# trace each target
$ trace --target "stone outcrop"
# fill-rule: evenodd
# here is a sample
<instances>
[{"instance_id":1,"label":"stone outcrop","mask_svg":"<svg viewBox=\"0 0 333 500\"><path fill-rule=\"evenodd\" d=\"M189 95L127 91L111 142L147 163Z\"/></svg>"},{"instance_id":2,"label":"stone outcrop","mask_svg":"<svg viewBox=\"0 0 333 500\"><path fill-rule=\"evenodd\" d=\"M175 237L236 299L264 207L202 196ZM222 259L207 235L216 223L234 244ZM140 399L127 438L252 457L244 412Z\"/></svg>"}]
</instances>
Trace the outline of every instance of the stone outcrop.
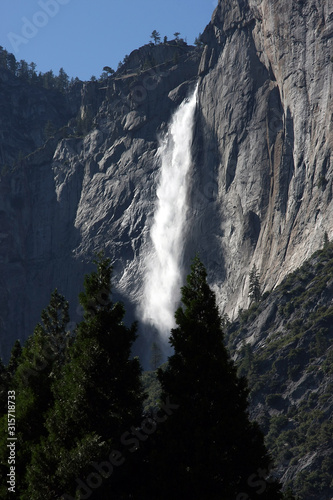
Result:
<instances>
[{"instance_id":1,"label":"stone outcrop","mask_svg":"<svg viewBox=\"0 0 333 500\"><path fill-rule=\"evenodd\" d=\"M136 303L141 291L142 246L147 237L148 221L154 209L156 178L159 166L156 156L158 145L158 134L164 130L173 112L187 94L192 81L196 79L201 52L182 43L176 44L168 43L165 47L148 45L130 55L124 65L114 76L103 82L87 82L81 86L81 97L75 101L77 88L72 89L67 97L67 113L68 127L63 127L47 141L25 142L24 157L17 162L11 153L11 144L3 144L5 153L13 165L2 173L0 186L1 246L0 250L1 336L1 355L6 358L15 338L26 339L39 319L41 310L48 304L50 293L56 286L70 301L73 322L82 318L77 296L82 288L84 273L90 270L94 253L104 248L114 264L114 288L116 295L127 303L130 319L134 319ZM40 129L44 129L47 121L52 121L59 127L65 124L58 115L54 117L49 109L44 120L40 117ZM15 79L7 82L7 92L13 94L26 92ZM38 89L34 91L39 100L55 101L54 93ZM23 113L29 116L30 102L28 98ZM17 129L23 136L27 129L16 124ZM4 118L10 114L9 110L4 113Z\"/></svg>"},{"instance_id":2,"label":"stone outcrop","mask_svg":"<svg viewBox=\"0 0 333 500\"><path fill-rule=\"evenodd\" d=\"M203 256L208 259L211 279L220 295L221 306L232 315L236 308L247 306L248 274L254 262L259 268L265 288L270 289L322 244L325 231L333 238L332 215L332 173L333 113L332 46L333 12L329 1L278 2L237 0L219 3L211 21L204 34L205 48L200 65L200 102L196 140L197 147L196 178L194 185L201 186L199 197L194 195L193 204L195 216L190 222L191 234L190 245L200 249Z\"/></svg>"}]
</instances>

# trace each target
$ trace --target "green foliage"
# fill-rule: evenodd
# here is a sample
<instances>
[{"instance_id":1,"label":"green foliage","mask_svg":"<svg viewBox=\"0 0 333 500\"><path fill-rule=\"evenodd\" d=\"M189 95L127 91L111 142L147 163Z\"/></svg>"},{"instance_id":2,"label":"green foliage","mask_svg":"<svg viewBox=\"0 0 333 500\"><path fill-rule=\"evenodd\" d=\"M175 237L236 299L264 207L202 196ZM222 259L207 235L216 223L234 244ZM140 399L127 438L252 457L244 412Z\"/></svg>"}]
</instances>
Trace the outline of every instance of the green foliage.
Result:
<instances>
[{"instance_id":1,"label":"green foliage","mask_svg":"<svg viewBox=\"0 0 333 500\"><path fill-rule=\"evenodd\" d=\"M84 480L94 472L93 463L98 465L111 456L114 448L119 446L121 437L125 430L138 427L141 421L144 396L141 379L141 369L138 359L131 357L131 349L136 337L136 323L128 328L123 324L124 310L123 305L110 301L112 268L109 260L100 255L95 262L97 270L84 277L84 291L80 295L80 302L84 309L84 320L78 325L75 338L65 330L69 321L68 304L56 290L51 296L50 303L42 313L40 322L22 350L18 341L14 346L10 362L7 369L0 362L0 392L1 400L0 431L0 472L3 478L8 473L7 454L7 391L9 387L16 391L16 415L18 448L16 457L17 497L23 500L53 498L58 498L65 493L79 497L77 478ZM136 461L129 454L115 481L108 481L103 477L102 484L93 498L128 498L135 486L139 471ZM4 499L11 497L4 482L0 486L0 497Z\"/></svg>"},{"instance_id":2,"label":"green foliage","mask_svg":"<svg viewBox=\"0 0 333 500\"><path fill-rule=\"evenodd\" d=\"M14 375L21 360L22 352L22 348L21 344L19 340L16 340L12 349L10 359L7 368L8 375L12 378Z\"/></svg>"},{"instance_id":3,"label":"green foliage","mask_svg":"<svg viewBox=\"0 0 333 500\"><path fill-rule=\"evenodd\" d=\"M252 303L249 309L240 311L239 316L241 324L244 324L255 319L260 312L259 306L259 302L255 302L253 303Z\"/></svg>"},{"instance_id":4,"label":"green foliage","mask_svg":"<svg viewBox=\"0 0 333 500\"><path fill-rule=\"evenodd\" d=\"M158 403L160 399L161 393L161 387L160 383L157 378L157 374L155 370L153 371L147 371L142 374L142 380L143 388L147 396L147 397L144 403L144 413L148 414L152 412L158 408Z\"/></svg>"},{"instance_id":5,"label":"green foliage","mask_svg":"<svg viewBox=\"0 0 333 500\"><path fill-rule=\"evenodd\" d=\"M241 311L237 321L228 326L228 344L233 351L237 348L239 373L247 377L251 390L250 397L254 404L264 403L269 415L262 419L265 429L267 445L279 464L295 465L304 457L324 449L331 438L333 431L330 415L332 406L332 388L328 381L333 372L333 313L331 284L333 277L333 246L327 238L322 249L318 251L296 271L286 277L281 284L270 295L273 304L270 310L275 311L271 321L265 320L265 339L250 352L249 344L244 344L253 331L253 321L262 311L266 312L269 304L261 302L254 304L246 311ZM304 468L302 473L293 478L290 484L301 500L305 500L315 493L325 495L331 486L326 471L316 463L316 472ZM318 391L311 391L312 384L319 384ZM295 381L300 381L300 386L295 386ZM297 399L297 406L293 400Z\"/></svg>"},{"instance_id":6,"label":"green foliage","mask_svg":"<svg viewBox=\"0 0 333 500\"><path fill-rule=\"evenodd\" d=\"M323 248L326 249L328 248L330 241L329 243L329 239L327 231L325 231L324 235Z\"/></svg>"},{"instance_id":7,"label":"green foliage","mask_svg":"<svg viewBox=\"0 0 333 500\"><path fill-rule=\"evenodd\" d=\"M8 372L1 359L0 360L0 418L7 413L7 393L9 385L8 382L9 377L8 376Z\"/></svg>"},{"instance_id":8,"label":"green foliage","mask_svg":"<svg viewBox=\"0 0 333 500\"><path fill-rule=\"evenodd\" d=\"M69 320L68 311L68 303L56 290L52 293L49 305L42 312L42 320L36 327L33 335L28 340L22 351L19 343L15 343L8 367L8 372L11 378L8 387L16 392L16 416L17 440L20 444L16 462L16 476L21 479L17 482L17 490L20 495L26 490L26 466L30 462L32 449L46 432L44 425L46 414L49 408L53 403L53 395L51 390L52 380L59 376L61 366L65 360L65 352L68 340L67 339L66 326ZM6 442L3 435L0 444L0 453L2 464L5 459Z\"/></svg>"},{"instance_id":9,"label":"green foliage","mask_svg":"<svg viewBox=\"0 0 333 500\"><path fill-rule=\"evenodd\" d=\"M266 398L266 404L271 407L275 408L280 406L282 398L282 395L280 394L269 394Z\"/></svg>"},{"instance_id":10,"label":"green foliage","mask_svg":"<svg viewBox=\"0 0 333 500\"><path fill-rule=\"evenodd\" d=\"M56 128L53 123L50 120L46 123L45 127L44 132L45 139L48 139L55 136L53 135L55 134L57 129Z\"/></svg>"},{"instance_id":11,"label":"green foliage","mask_svg":"<svg viewBox=\"0 0 333 500\"><path fill-rule=\"evenodd\" d=\"M84 310L84 320L78 325L76 337L68 352L68 362L63 366L60 377L55 378L52 385L54 404L48 413L45 426L47 433L46 439L34 449L31 463L28 469L29 486L26 493L32 498L36 498L40 478L44 475L51 479L47 487L58 495L66 492L74 495L77 485L74 479L87 476L91 468L90 462L103 460L110 452L115 441L119 439L125 429L137 424L140 420L144 396L140 379L141 368L137 358L131 359L131 349L136 337L136 323L128 328L123 324L124 308L120 303L113 304L110 297L112 268L109 260L100 255L95 262L97 270L86 276L84 282L84 291L79 295L80 303Z\"/></svg>"},{"instance_id":12,"label":"green foliage","mask_svg":"<svg viewBox=\"0 0 333 500\"><path fill-rule=\"evenodd\" d=\"M70 81L68 76L66 72L65 72L63 68L60 68L59 73L55 80L55 86L56 90L61 91L59 92L64 92L68 90Z\"/></svg>"},{"instance_id":13,"label":"green foliage","mask_svg":"<svg viewBox=\"0 0 333 500\"><path fill-rule=\"evenodd\" d=\"M106 81L104 80L107 80L109 76L109 73L105 71L103 71L100 76L98 80L101 83ZM96 77L91 77L91 81L96 81Z\"/></svg>"},{"instance_id":14,"label":"green foliage","mask_svg":"<svg viewBox=\"0 0 333 500\"><path fill-rule=\"evenodd\" d=\"M327 353L327 355L325 360L322 364L322 368L323 372L327 375L329 375L333 374L333 351L332 346Z\"/></svg>"},{"instance_id":15,"label":"green foliage","mask_svg":"<svg viewBox=\"0 0 333 500\"><path fill-rule=\"evenodd\" d=\"M238 375L240 376L244 376L250 374L254 366L254 358L252 349L250 345L246 344L241 348L241 349L239 354L241 359L241 361L238 366Z\"/></svg>"},{"instance_id":16,"label":"green foliage","mask_svg":"<svg viewBox=\"0 0 333 500\"><path fill-rule=\"evenodd\" d=\"M269 460L259 428L247 418L247 389L244 376L248 377L252 400L256 399L267 409L261 420L266 429L266 444L279 463L296 465L302 457L315 453L329 443L333 434L331 415L332 389L329 379L333 372L333 307L331 303L331 284L333 277L333 244L324 241L325 246L270 294L280 328L274 332L274 322L265 318L265 343L253 346L245 340L252 323L268 305L258 300L233 323L219 315L214 295L208 286L204 267L197 257L194 261L192 270L182 291L182 307L176 311L176 328L172 331L170 340L175 352L168 365L156 373L148 372L142 376L139 361L131 356L131 349L136 337L136 324L128 328L124 325L124 307L111 301L111 264L101 254L95 262L97 270L86 276L80 302L84 309L84 319L78 326L75 338L67 334L68 303L55 291L49 304L42 314L42 320L22 350L19 343L15 344L8 367L0 363L0 473L6 477L6 393L9 387L17 390L17 417L20 448L18 456L19 496L22 500L57 498L65 492L75 496L77 478L85 479L92 472L91 462L103 462L113 448L117 446L124 430L140 428L142 418L143 384L149 394L144 410L146 414L154 415L161 400L169 399L177 408L140 447L139 453L128 454L124 465L111 481L105 481L91 498L166 498L179 495L185 498L234 498L243 493L251 498L266 499L282 498L277 485L266 480L270 470ZM290 483L302 500L333 487L331 475L333 457L327 455L318 459L316 471L304 469ZM249 484L249 479L261 469L265 469L265 491L260 496ZM237 349L238 373L225 348L223 328L228 329L229 346ZM327 380L325 389L311 391L311 376ZM152 362L154 370L160 362L157 348ZM0 498L8 498L7 489L0 485ZM308 385L300 377L311 374ZM283 498L290 500L294 497L290 490ZM287 401L291 393L297 404Z\"/></svg>"},{"instance_id":17,"label":"green foliage","mask_svg":"<svg viewBox=\"0 0 333 500\"><path fill-rule=\"evenodd\" d=\"M251 271L249 275L249 297L251 301L255 302L259 302L262 296L261 291L260 280L260 276L257 269L255 264L254 263Z\"/></svg>"},{"instance_id":18,"label":"green foliage","mask_svg":"<svg viewBox=\"0 0 333 500\"><path fill-rule=\"evenodd\" d=\"M288 488L285 492L283 498L285 500L297 500L297 498L295 497L291 488Z\"/></svg>"},{"instance_id":19,"label":"green foliage","mask_svg":"<svg viewBox=\"0 0 333 500\"><path fill-rule=\"evenodd\" d=\"M182 306L175 313L177 327L171 331L170 343L175 350L165 370L158 370L158 378L162 387L162 401L167 399L179 406L163 425L163 432L158 433L159 452L153 456L151 482L155 489L152 498L164 498L177 497L198 499L207 498L232 498L243 492L254 498L259 498L255 490L249 486L248 478L260 469L269 469L269 458L263 444L263 437L256 424L250 422L247 413L247 388L244 378L237 378L236 369L225 348L221 320L216 303L215 293L208 287L206 270L200 260L196 256L191 267L191 272L187 278L187 285L182 288ZM282 498L277 483L265 483L265 493L259 497L266 499Z\"/></svg>"},{"instance_id":20,"label":"green foliage","mask_svg":"<svg viewBox=\"0 0 333 500\"><path fill-rule=\"evenodd\" d=\"M112 75L116 72L111 68L112 67L106 66L103 68L103 72L104 71L109 74Z\"/></svg>"},{"instance_id":21,"label":"green foliage","mask_svg":"<svg viewBox=\"0 0 333 500\"><path fill-rule=\"evenodd\" d=\"M161 37L158 31L157 30L153 30L153 31L150 37L153 41L155 45L159 44L161 40Z\"/></svg>"},{"instance_id":22,"label":"green foliage","mask_svg":"<svg viewBox=\"0 0 333 500\"><path fill-rule=\"evenodd\" d=\"M146 58L142 66L142 67L143 70L147 70L153 68L156 64L156 63L153 57L151 56L147 58Z\"/></svg>"},{"instance_id":23,"label":"green foliage","mask_svg":"<svg viewBox=\"0 0 333 500\"><path fill-rule=\"evenodd\" d=\"M2 47L0 47L0 68L3 68L7 70L15 77L26 84L35 85L49 89L58 91L62 93L66 93L69 90L70 84L75 81L70 81L68 76L62 67L60 68L59 73L56 77L51 70L45 73L36 73L36 64L32 62L29 64L23 60L17 61L14 55L10 53Z\"/></svg>"},{"instance_id":24,"label":"green foliage","mask_svg":"<svg viewBox=\"0 0 333 500\"><path fill-rule=\"evenodd\" d=\"M199 48L203 47L204 43L202 39L202 35L203 34L199 33L198 37L195 38L194 45Z\"/></svg>"}]
</instances>

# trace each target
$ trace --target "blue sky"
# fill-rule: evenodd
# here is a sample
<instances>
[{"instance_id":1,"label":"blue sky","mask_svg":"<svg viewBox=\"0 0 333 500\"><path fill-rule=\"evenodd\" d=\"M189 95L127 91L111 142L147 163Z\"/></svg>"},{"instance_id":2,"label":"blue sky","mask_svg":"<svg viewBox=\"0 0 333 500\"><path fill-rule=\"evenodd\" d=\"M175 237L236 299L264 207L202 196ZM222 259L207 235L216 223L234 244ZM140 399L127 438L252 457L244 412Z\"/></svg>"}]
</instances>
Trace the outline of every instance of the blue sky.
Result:
<instances>
[{"instance_id":1,"label":"blue sky","mask_svg":"<svg viewBox=\"0 0 333 500\"><path fill-rule=\"evenodd\" d=\"M93 75L99 77L105 65L117 68L118 62L133 50L150 41L150 34L155 29L170 39L176 31L180 32L182 37L192 44L196 36L203 31L210 19L218 0L169 0L165 1L155 0L2 0L0 10L0 45L14 54L17 60L25 59L28 63L34 61L37 65L37 71L45 72L52 69L56 75L62 66L70 77L78 76L81 80L88 80Z\"/></svg>"}]
</instances>

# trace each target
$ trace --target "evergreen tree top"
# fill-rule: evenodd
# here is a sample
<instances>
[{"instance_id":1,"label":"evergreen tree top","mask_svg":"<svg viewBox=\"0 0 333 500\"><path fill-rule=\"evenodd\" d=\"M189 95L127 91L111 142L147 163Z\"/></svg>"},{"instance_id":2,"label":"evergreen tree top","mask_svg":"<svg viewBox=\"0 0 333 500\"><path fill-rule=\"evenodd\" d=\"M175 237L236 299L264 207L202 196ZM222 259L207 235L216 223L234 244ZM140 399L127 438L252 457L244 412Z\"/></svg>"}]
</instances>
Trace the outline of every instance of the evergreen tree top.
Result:
<instances>
[{"instance_id":1,"label":"evergreen tree top","mask_svg":"<svg viewBox=\"0 0 333 500\"><path fill-rule=\"evenodd\" d=\"M166 370L158 369L158 378L162 387L162 401L171 401L177 408L165 423L159 437L161 444L160 456L154 456L153 475L157 477L155 498L169 498L173 496L199 500L206 498L259 498L255 491L249 486L248 481L259 469L269 471L270 458L264 445L263 435L256 424L250 421L247 410L248 404L248 391L245 378L237 376L236 366L230 357L224 344L222 318L219 313L214 293L207 284L207 271L197 255L193 261L186 285L182 289L182 305L175 314L177 327L172 330L170 340L175 352L170 358ZM279 491L280 485L273 480L267 487L260 500L279 500L283 497ZM168 474L163 472L168 462Z\"/></svg>"},{"instance_id":2,"label":"evergreen tree top","mask_svg":"<svg viewBox=\"0 0 333 500\"><path fill-rule=\"evenodd\" d=\"M178 327L172 331L170 342L173 347L179 348L178 340L180 331L183 330L187 332L187 344L190 338L195 342L197 347L208 346L215 342L222 345L223 337L223 333L221 325L221 319L216 302L215 294L210 288L207 282L207 273L205 267L197 255L193 260L191 267L191 272L187 277L187 284L181 288L181 298L183 307L179 307L175 314L176 323Z\"/></svg>"},{"instance_id":3,"label":"evergreen tree top","mask_svg":"<svg viewBox=\"0 0 333 500\"><path fill-rule=\"evenodd\" d=\"M22 355L22 348L21 344L19 340L16 340L13 347L11 352L11 356L7 367L8 373L12 376L15 372L20 361L20 359Z\"/></svg>"},{"instance_id":4,"label":"evergreen tree top","mask_svg":"<svg viewBox=\"0 0 333 500\"><path fill-rule=\"evenodd\" d=\"M103 309L109 310L112 308L111 295L111 279L113 267L109 258L105 258L103 252L100 252L93 261L97 268L97 270L86 275L84 279L84 292L79 293L79 300L85 311L85 318L93 317L97 312Z\"/></svg>"}]
</instances>

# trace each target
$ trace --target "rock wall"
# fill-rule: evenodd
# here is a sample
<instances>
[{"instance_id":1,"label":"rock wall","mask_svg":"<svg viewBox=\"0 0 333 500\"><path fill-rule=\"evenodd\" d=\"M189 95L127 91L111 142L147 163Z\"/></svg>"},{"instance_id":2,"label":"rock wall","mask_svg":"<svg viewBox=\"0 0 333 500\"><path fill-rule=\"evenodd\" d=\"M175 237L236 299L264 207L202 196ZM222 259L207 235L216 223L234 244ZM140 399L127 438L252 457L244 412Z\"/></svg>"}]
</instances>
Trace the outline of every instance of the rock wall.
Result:
<instances>
[{"instance_id":1,"label":"rock wall","mask_svg":"<svg viewBox=\"0 0 333 500\"><path fill-rule=\"evenodd\" d=\"M74 322L83 318L78 302L78 294L82 289L84 273L91 271L94 254L102 249L111 257L114 267L114 284L115 298L125 301L128 310L129 321L134 319L141 288L143 244L148 236L148 220L154 209L156 178L159 166L157 161L158 135L166 126L173 112L187 94L192 81L196 79L201 52L182 43L174 45L168 43L165 47L148 45L130 55L127 62L116 75L103 82L88 82L83 85L74 115L66 129L61 129L41 147L15 164L15 168L1 177L0 190L1 244L0 248L1 340L1 355L6 359L15 338L25 340L39 320L41 311L49 302L50 293L56 287L71 303L71 316ZM89 133L79 131L79 126L90 129ZM10 89L13 93L16 82L9 82ZM152 61L165 61L154 66ZM30 150L40 145L32 143ZM28 143L24 152L30 151Z\"/></svg>"},{"instance_id":2,"label":"rock wall","mask_svg":"<svg viewBox=\"0 0 333 500\"><path fill-rule=\"evenodd\" d=\"M332 66L333 13L328 0L281 1L221 0L203 36L204 48L196 49L185 44L148 45L132 53L121 70L104 82L86 82L80 96L69 97L62 118L56 115L60 127L72 116L66 135L56 136L41 147L40 131L34 135L38 140L26 142L21 134L27 152L41 148L0 181L0 232L1 354L6 357L14 340L30 335L55 286L71 302L73 322L81 318L76 297L82 286L84 272L90 271L94 252L104 248L114 263L114 289L117 297L125 300L130 319L134 318L142 289L143 257L147 251L149 226L154 209L156 181L159 167L157 156L158 136L165 128L173 112L199 79L199 100L193 144L194 163L191 184L190 212L185 248L185 268L197 250L209 271L209 280L216 290L221 308L231 316L248 302L248 274L254 262L260 270L265 288L270 289L322 244L324 232L333 237L332 206ZM73 117L78 114L91 131L80 137ZM10 158L15 142L14 132L3 144ZM2 81L3 91L22 92L13 88L16 83ZM27 108L27 121L34 111ZM51 100L48 105L54 108L56 101Z\"/></svg>"},{"instance_id":3,"label":"rock wall","mask_svg":"<svg viewBox=\"0 0 333 500\"><path fill-rule=\"evenodd\" d=\"M206 191L208 196L193 196L193 208L191 247L199 248L207 261L211 280L219 294L221 306L231 315L240 307L248 305L248 274L254 262L259 267L265 289L270 289L322 244L325 231L333 238L332 209L333 82L332 78L333 60L333 8L328 1L274 2L245 0L220 2L204 35L205 47L200 66L200 113L198 120L196 143L196 186L201 185L201 195Z\"/></svg>"},{"instance_id":4,"label":"rock wall","mask_svg":"<svg viewBox=\"0 0 333 500\"><path fill-rule=\"evenodd\" d=\"M53 271L50 256L55 250L56 241L51 239L52 225L56 215L54 181L51 167L53 155L59 140L65 132L64 126L77 114L81 100L80 96L82 84L75 85L68 96L50 90L24 83L6 70L0 69L0 76L0 356L7 359L14 340L19 338L23 341L31 334L38 319L37 310L49 303L46 297L49 292L49 277ZM46 136L45 130L48 122L56 129L61 129L53 137L45 142Z\"/></svg>"}]
</instances>

